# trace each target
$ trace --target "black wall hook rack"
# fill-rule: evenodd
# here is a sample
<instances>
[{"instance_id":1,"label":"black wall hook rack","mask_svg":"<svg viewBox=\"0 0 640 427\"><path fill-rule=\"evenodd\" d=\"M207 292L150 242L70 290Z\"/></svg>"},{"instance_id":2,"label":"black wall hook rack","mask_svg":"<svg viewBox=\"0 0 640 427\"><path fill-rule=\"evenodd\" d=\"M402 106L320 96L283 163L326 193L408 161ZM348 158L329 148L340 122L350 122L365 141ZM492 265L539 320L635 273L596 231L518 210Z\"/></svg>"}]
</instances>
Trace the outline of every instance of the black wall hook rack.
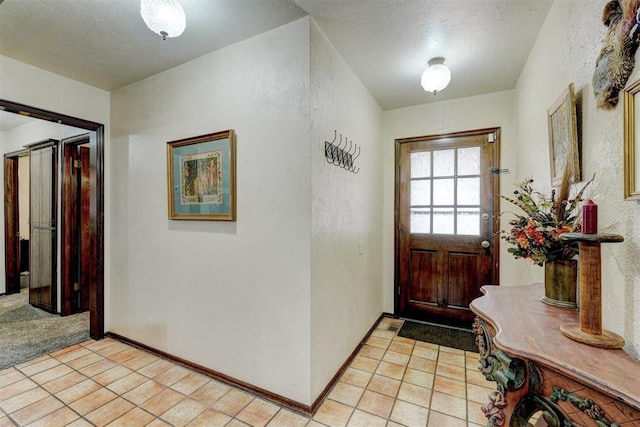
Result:
<instances>
[{"instance_id":1,"label":"black wall hook rack","mask_svg":"<svg viewBox=\"0 0 640 427\"><path fill-rule=\"evenodd\" d=\"M328 163L338 166L350 172L357 174L360 169L355 167L354 163L361 153L361 147L344 137L344 147L343 144L343 137L341 133L339 140L336 145L338 138L337 129L334 133L334 138L332 142L325 141L325 157Z\"/></svg>"}]
</instances>

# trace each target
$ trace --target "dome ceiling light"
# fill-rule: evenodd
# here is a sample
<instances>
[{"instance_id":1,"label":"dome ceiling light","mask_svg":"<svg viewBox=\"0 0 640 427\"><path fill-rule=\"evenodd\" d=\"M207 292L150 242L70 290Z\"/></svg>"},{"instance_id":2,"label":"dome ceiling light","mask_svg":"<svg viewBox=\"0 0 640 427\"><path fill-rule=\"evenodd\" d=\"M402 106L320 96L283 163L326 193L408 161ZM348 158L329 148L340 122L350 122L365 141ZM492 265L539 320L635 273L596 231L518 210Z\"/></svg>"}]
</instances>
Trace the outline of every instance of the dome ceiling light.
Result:
<instances>
[{"instance_id":1,"label":"dome ceiling light","mask_svg":"<svg viewBox=\"0 0 640 427\"><path fill-rule=\"evenodd\" d=\"M167 37L171 38L180 36L186 28L186 18L183 8L177 0L141 0L140 7L140 13L145 23L150 30L162 36L165 41Z\"/></svg>"},{"instance_id":2,"label":"dome ceiling light","mask_svg":"<svg viewBox=\"0 0 640 427\"><path fill-rule=\"evenodd\" d=\"M449 68L444 63L444 57L434 57L428 61L428 67L422 75L421 84L425 91L432 92L434 95L438 92L446 88L450 81L451 75Z\"/></svg>"}]
</instances>

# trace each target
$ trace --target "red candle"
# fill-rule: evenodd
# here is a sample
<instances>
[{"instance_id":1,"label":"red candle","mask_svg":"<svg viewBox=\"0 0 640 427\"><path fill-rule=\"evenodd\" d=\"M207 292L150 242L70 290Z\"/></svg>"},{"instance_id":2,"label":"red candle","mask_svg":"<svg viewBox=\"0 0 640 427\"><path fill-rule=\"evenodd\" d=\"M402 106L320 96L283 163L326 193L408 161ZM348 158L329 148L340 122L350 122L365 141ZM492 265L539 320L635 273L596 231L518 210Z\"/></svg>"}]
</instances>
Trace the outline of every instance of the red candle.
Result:
<instances>
[{"instance_id":1,"label":"red candle","mask_svg":"<svg viewBox=\"0 0 640 427\"><path fill-rule=\"evenodd\" d=\"M583 206L582 229L582 233L587 234L597 234L597 229L598 217L597 206L590 198Z\"/></svg>"}]
</instances>

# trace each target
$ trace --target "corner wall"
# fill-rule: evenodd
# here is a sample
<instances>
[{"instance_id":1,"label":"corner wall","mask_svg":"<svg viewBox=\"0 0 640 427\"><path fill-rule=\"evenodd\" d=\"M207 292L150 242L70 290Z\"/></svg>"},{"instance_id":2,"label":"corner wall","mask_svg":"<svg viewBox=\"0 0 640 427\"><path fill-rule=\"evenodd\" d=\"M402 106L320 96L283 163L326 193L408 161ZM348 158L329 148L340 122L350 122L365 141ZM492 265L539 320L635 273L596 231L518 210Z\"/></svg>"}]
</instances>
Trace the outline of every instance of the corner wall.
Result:
<instances>
[{"instance_id":1,"label":"corner wall","mask_svg":"<svg viewBox=\"0 0 640 427\"><path fill-rule=\"evenodd\" d=\"M587 2L580 0L555 1L518 82L516 93L517 127L516 131L517 149L517 167L521 177L532 176L539 191L550 191L548 143L547 110L562 94L570 82L574 82L581 126L578 137L582 146L582 167L583 179L596 178L587 195L599 205L599 231L623 235L624 243L602 245L603 312L603 327L623 336L627 343L625 349L640 360L640 266L638 259L640 252L640 202L623 200L623 100L612 110L603 110L596 107L592 83L593 74L606 28L600 19L607 0ZM544 275L541 268L521 268L522 281L540 281ZM640 78L640 67L637 63L627 84L631 84Z\"/></svg>"},{"instance_id":2,"label":"corner wall","mask_svg":"<svg viewBox=\"0 0 640 427\"><path fill-rule=\"evenodd\" d=\"M381 148L382 132L380 107L315 23L311 21L311 166L312 186L311 209L311 391L312 399L316 399L382 312L382 270L381 266L382 246L382 205ZM354 164L360 171L356 174L326 162L324 141L333 142L335 132L339 143L340 135L361 148Z\"/></svg>"},{"instance_id":3,"label":"corner wall","mask_svg":"<svg viewBox=\"0 0 640 427\"><path fill-rule=\"evenodd\" d=\"M304 404L310 404L310 323L311 209L309 81L309 18L303 19L206 55L112 93L113 199L110 211L113 216L112 287L110 307L110 331ZM237 221L170 221L167 217L167 185L166 142L233 128L237 137Z\"/></svg>"}]
</instances>

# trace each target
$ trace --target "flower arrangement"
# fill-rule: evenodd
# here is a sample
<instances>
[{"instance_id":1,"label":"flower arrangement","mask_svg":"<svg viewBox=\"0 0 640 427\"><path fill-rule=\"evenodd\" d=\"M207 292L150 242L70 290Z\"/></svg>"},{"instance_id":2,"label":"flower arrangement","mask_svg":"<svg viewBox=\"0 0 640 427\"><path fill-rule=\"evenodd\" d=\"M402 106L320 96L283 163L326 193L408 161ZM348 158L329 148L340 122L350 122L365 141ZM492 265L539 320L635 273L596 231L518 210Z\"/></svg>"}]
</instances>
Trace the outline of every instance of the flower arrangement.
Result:
<instances>
[{"instance_id":1,"label":"flower arrangement","mask_svg":"<svg viewBox=\"0 0 640 427\"><path fill-rule=\"evenodd\" d=\"M518 184L513 197L500 196L521 209L525 214L514 214L515 218L508 223L512 228L508 231L502 230L502 238L513 246L507 250L517 258L529 259L535 264L541 266L546 262L571 259L578 254L578 243L560 239L560 235L569 232L581 232L581 211L577 206L583 201L582 196L588 185L592 182L593 178L585 184L575 197L569 199L570 189L569 173L565 172L557 194L554 188L550 197L534 190L533 185L534 180L529 177Z\"/></svg>"}]
</instances>

